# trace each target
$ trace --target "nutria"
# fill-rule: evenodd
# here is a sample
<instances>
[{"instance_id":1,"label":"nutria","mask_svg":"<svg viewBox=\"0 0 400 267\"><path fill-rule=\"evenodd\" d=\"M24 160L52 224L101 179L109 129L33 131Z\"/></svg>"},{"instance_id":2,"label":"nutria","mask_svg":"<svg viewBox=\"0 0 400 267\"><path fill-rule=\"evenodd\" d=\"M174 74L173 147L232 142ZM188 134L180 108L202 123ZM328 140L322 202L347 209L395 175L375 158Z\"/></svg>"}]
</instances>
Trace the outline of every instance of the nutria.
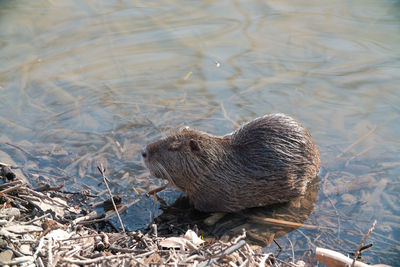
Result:
<instances>
[{"instance_id":1,"label":"nutria","mask_svg":"<svg viewBox=\"0 0 400 267\"><path fill-rule=\"evenodd\" d=\"M309 133L299 122L287 115L281 114L270 114L256 119L244 125L237 130L224 136L214 136L207 133L186 128L176 133L148 145L142 153L145 164L155 177L164 179L185 193L196 209L206 212L233 212L246 208L262 206L285 202L304 194L308 182L318 174L320 166L319 152Z\"/></svg>"}]
</instances>

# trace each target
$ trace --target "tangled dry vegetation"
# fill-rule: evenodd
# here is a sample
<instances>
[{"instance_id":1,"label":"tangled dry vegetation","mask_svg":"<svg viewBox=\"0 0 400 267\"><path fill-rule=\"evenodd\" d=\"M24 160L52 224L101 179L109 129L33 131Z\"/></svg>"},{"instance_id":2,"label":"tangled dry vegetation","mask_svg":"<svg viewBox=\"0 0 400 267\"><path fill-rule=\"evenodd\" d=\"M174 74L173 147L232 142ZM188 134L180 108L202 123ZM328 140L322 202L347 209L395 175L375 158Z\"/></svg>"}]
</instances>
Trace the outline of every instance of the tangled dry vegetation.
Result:
<instances>
[{"instance_id":1,"label":"tangled dry vegetation","mask_svg":"<svg viewBox=\"0 0 400 267\"><path fill-rule=\"evenodd\" d=\"M0 174L4 182L0 187L0 199L2 206L0 213L0 265L5 266L159 266L288 266L294 267L307 266L313 266L313 259L308 264L302 261L292 262L285 262L275 258L273 254L266 252L259 247L250 245L246 240L246 231L227 242L220 240L208 242L199 237L196 229L189 230L182 236L163 237L158 235L157 225L153 224L144 234L140 231L126 232L120 219L122 231L107 231L106 223L115 213L106 212L98 214L86 204L95 197L88 192L80 192L74 193L62 191L63 185L52 187L47 184L37 187L32 187L29 183L18 178L12 170L10 165L0 163ZM334 255L330 251L320 249L316 256L321 261L333 267L335 262L340 262L340 255ZM353 266L368 266L356 260ZM348 265L352 260L342 255ZM99 167L105 181L104 170ZM331 259L333 255L335 261L326 261ZM112 205L116 207L113 200Z\"/></svg>"},{"instance_id":2,"label":"tangled dry vegetation","mask_svg":"<svg viewBox=\"0 0 400 267\"><path fill-rule=\"evenodd\" d=\"M153 224L150 230L144 234L139 231L126 233L125 231L111 233L102 231L101 223L106 222L112 214L98 214L85 208L83 204L92 197L88 192L71 193L62 191L62 186L52 187L47 184L34 188L26 182L18 179L7 164L1 164L1 174L6 183L0 184L0 196L2 205L0 225L1 246L0 261L3 266L19 265L24 266L80 266L84 265L93 266L139 266L156 265L211 266L224 265L237 266L241 265L280 266L273 255L255 250L245 241L246 232L228 242L216 242L208 244L198 236L195 231L188 230L184 236L170 237L159 237L157 231L157 225Z\"/></svg>"}]
</instances>

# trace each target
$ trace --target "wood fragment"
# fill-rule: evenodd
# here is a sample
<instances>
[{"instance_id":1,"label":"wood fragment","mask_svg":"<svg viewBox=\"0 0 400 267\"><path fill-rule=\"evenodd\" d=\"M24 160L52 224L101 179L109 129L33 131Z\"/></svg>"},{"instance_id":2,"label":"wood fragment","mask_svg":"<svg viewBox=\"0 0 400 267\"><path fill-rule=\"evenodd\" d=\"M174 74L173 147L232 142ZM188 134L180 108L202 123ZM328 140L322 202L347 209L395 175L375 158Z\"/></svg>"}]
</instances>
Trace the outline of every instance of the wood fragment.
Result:
<instances>
[{"instance_id":1,"label":"wood fragment","mask_svg":"<svg viewBox=\"0 0 400 267\"><path fill-rule=\"evenodd\" d=\"M146 196L149 197L152 195L153 195L164 190L169 184L168 182L167 184L163 185L152 190L146 193Z\"/></svg>"},{"instance_id":2,"label":"wood fragment","mask_svg":"<svg viewBox=\"0 0 400 267\"><path fill-rule=\"evenodd\" d=\"M239 242L241 240L245 239L246 237L246 231L243 227L242 232L242 234L233 240L233 244L235 244Z\"/></svg>"},{"instance_id":3,"label":"wood fragment","mask_svg":"<svg viewBox=\"0 0 400 267\"><path fill-rule=\"evenodd\" d=\"M7 167L11 168L13 166L11 165L6 163L0 162L0 167Z\"/></svg>"},{"instance_id":4,"label":"wood fragment","mask_svg":"<svg viewBox=\"0 0 400 267\"><path fill-rule=\"evenodd\" d=\"M246 244L245 240L240 240L239 242L233 245L222 252L221 251L220 255L227 255L232 253L242 247L246 245Z\"/></svg>"},{"instance_id":5,"label":"wood fragment","mask_svg":"<svg viewBox=\"0 0 400 267\"><path fill-rule=\"evenodd\" d=\"M332 250L319 247L317 247L315 253L315 259L320 262L330 267L344 267L349 266L352 264L353 260L338 252ZM354 266L355 267L368 267L370 266L366 264L359 261L355 261Z\"/></svg>"},{"instance_id":6,"label":"wood fragment","mask_svg":"<svg viewBox=\"0 0 400 267\"><path fill-rule=\"evenodd\" d=\"M0 190L3 190L1 189L6 188L16 185L25 183L21 180L15 180L17 181L7 182L9 183L0 184Z\"/></svg>"},{"instance_id":7,"label":"wood fragment","mask_svg":"<svg viewBox=\"0 0 400 267\"><path fill-rule=\"evenodd\" d=\"M7 188L2 190L1 193L5 194L8 193L15 191L24 186L23 184L18 184L12 187Z\"/></svg>"},{"instance_id":8,"label":"wood fragment","mask_svg":"<svg viewBox=\"0 0 400 267\"><path fill-rule=\"evenodd\" d=\"M4 262L0 262L1 265L4 266L10 266L25 263L33 263L34 261L33 257L31 256L23 256L21 257L17 257L11 260L12 261Z\"/></svg>"},{"instance_id":9,"label":"wood fragment","mask_svg":"<svg viewBox=\"0 0 400 267\"><path fill-rule=\"evenodd\" d=\"M33 190L37 192L52 191L58 191L62 188L64 187L64 183L61 183L60 185L53 187L51 186L47 183L39 187L33 188Z\"/></svg>"},{"instance_id":10,"label":"wood fragment","mask_svg":"<svg viewBox=\"0 0 400 267\"><path fill-rule=\"evenodd\" d=\"M44 215L31 220L26 222L22 222L21 224L29 225L32 224L37 221L41 220L45 218L53 216L50 214L52 213L48 213L44 214Z\"/></svg>"}]
</instances>

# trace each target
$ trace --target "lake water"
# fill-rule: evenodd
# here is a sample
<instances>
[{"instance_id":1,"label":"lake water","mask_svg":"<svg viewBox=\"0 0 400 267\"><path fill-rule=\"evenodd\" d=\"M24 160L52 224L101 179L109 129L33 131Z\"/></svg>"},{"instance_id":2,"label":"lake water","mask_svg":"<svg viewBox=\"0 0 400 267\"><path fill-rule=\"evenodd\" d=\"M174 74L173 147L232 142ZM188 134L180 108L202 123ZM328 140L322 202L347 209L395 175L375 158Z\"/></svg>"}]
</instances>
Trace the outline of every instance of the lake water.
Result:
<instances>
[{"instance_id":1,"label":"lake water","mask_svg":"<svg viewBox=\"0 0 400 267\"><path fill-rule=\"evenodd\" d=\"M296 250L295 257L308 262L307 251L323 246L345 253L354 251L373 222L377 220L376 228L367 242L375 245L363 253L363 259L371 263L400 264L400 252L400 2L383 0L329 1L257 1L185 1L171 0L149 1L49 1L0 0L0 161L19 165L21 173L33 183L48 181L54 185L64 182L68 190L92 189L92 193L108 198L96 167L100 162L106 166L112 191L120 196L129 207L124 216L129 229L145 227L160 210L142 193L159 186L161 182L151 177L141 162L140 151L144 145L185 125L218 135L230 132L243 123L266 113L281 112L293 115L308 128L320 149L322 164L318 196L306 223L330 227L333 231L328 233L300 228L277 240L284 249L290 250L290 239ZM171 205L180 193L169 189L160 194Z\"/></svg>"}]
</instances>

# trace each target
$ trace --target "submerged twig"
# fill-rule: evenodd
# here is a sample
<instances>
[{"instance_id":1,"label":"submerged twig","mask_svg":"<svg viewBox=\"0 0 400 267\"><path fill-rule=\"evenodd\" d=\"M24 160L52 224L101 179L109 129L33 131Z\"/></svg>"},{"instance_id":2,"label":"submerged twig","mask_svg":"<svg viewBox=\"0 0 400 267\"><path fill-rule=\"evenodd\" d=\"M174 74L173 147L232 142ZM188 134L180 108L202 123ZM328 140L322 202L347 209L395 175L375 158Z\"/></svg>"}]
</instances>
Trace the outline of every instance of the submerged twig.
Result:
<instances>
[{"instance_id":1,"label":"submerged twig","mask_svg":"<svg viewBox=\"0 0 400 267\"><path fill-rule=\"evenodd\" d=\"M336 158L340 158L341 157L349 151L355 146L360 143L374 132L377 128L377 126L374 126L372 129L365 134L363 135L350 145L346 148L343 152L336 156Z\"/></svg>"},{"instance_id":2,"label":"submerged twig","mask_svg":"<svg viewBox=\"0 0 400 267\"><path fill-rule=\"evenodd\" d=\"M328 178L330 174L330 172L327 172L324 178L324 182L323 184L322 191L326 197L333 208L336 214L337 218L337 236L340 241L341 226L341 223L340 216L339 212L331 199L326 191L326 183Z\"/></svg>"},{"instance_id":3,"label":"submerged twig","mask_svg":"<svg viewBox=\"0 0 400 267\"><path fill-rule=\"evenodd\" d=\"M282 250L282 248L279 244L274 238L273 241L276 245L277 245L279 250Z\"/></svg>"},{"instance_id":4,"label":"submerged twig","mask_svg":"<svg viewBox=\"0 0 400 267\"><path fill-rule=\"evenodd\" d=\"M293 244L289 237L288 236L286 237L290 244L292 253L292 262L295 263L294 248Z\"/></svg>"},{"instance_id":5,"label":"submerged twig","mask_svg":"<svg viewBox=\"0 0 400 267\"><path fill-rule=\"evenodd\" d=\"M296 228L302 227L308 229L325 229L329 230L330 228L322 226L319 226L306 224L294 222L271 218L265 218L257 216L251 216L250 218L258 222L263 223L272 224L281 226L285 227Z\"/></svg>"}]
</instances>

